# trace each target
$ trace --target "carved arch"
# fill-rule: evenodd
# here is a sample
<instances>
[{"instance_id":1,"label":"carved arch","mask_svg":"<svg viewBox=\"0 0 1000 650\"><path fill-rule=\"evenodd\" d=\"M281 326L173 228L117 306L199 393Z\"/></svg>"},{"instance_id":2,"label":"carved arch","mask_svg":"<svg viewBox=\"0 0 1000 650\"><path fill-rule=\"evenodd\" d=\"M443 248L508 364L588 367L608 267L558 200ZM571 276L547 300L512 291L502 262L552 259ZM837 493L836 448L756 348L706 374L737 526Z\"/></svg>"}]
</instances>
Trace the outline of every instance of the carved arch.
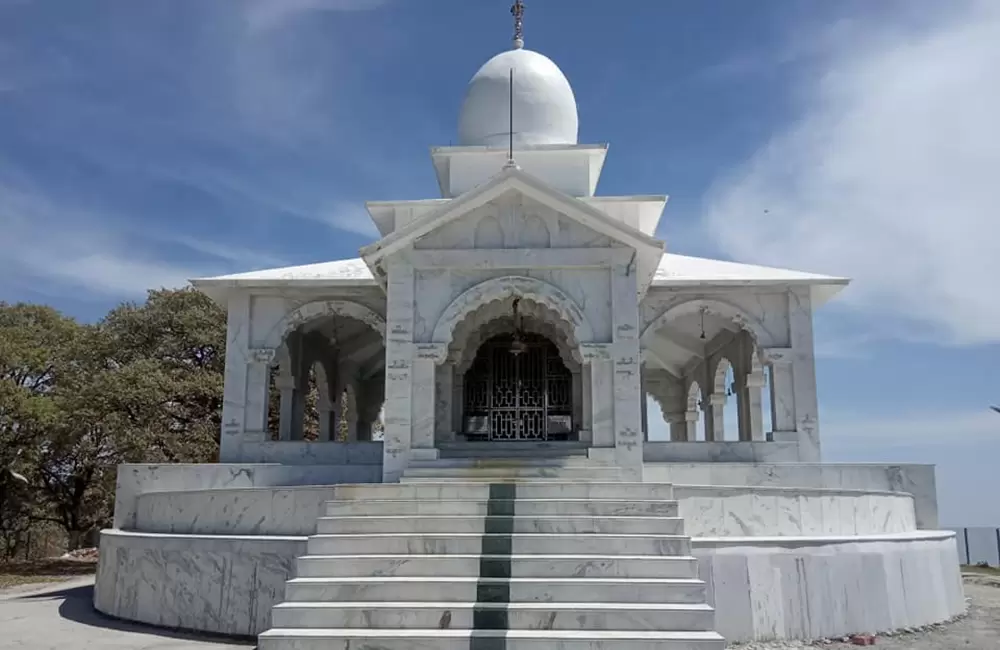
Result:
<instances>
[{"instance_id":1,"label":"carved arch","mask_svg":"<svg viewBox=\"0 0 1000 650\"><path fill-rule=\"evenodd\" d=\"M433 331L433 342L450 345L457 326L467 317L489 303L501 301L514 297L521 297L544 306L555 312L559 318L571 326L577 345L593 342L593 330L583 310L563 291L550 283L533 278L518 276L505 276L484 281L466 290L454 299L445 309L437 321Z\"/></svg>"},{"instance_id":2,"label":"carved arch","mask_svg":"<svg viewBox=\"0 0 1000 650\"><path fill-rule=\"evenodd\" d=\"M743 309L726 301L715 298L699 298L690 299L670 307L665 310L655 318L643 329L641 340L645 342L658 331L675 319L688 315L696 314L703 310L708 314L715 315L733 322L750 335L756 350L774 345L774 337L760 320L746 313Z\"/></svg>"},{"instance_id":3,"label":"carved arch","mask_svg":"<svg viewBox=\"0 0 1000 650\"><path fill-rule=\"evenodd\" d=\"M363 322L379 334L384 342L386 337L386 326L385 319L367 306L352 301L338 300L308 302L285 314L266 336L267 345L277 348L282 346L288 335L297 328L306 323L316 319L331 316L342 316Z\"/></svg>"}]
</instances>

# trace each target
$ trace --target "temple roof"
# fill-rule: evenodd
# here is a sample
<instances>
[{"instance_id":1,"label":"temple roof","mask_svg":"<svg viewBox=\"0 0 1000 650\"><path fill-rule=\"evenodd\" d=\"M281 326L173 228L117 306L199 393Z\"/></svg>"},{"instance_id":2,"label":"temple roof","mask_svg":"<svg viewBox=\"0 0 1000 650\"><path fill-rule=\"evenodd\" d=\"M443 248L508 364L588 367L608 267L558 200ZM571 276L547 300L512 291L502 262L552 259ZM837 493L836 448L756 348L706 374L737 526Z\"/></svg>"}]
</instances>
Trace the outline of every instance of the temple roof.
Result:
<instances>
[{"instance_id":1,"label":"temple roof","mask_svg":"<svg viewBox=\"0 0 1000 650\"><path fill-rule=\"evenodd\" d=\"M783 269L665 253L660 260L652 284L652 288L689 287L695 286L722 287L784 285L804 285L812 287L813 307L822 305L849 283L849 279ZM296 266L270 269L192 280L193 285L217 300L222 300L229 288L257 288L297 286L353 287L378 285L363 259L355 258Z\"/></svg>"}]
</instances>

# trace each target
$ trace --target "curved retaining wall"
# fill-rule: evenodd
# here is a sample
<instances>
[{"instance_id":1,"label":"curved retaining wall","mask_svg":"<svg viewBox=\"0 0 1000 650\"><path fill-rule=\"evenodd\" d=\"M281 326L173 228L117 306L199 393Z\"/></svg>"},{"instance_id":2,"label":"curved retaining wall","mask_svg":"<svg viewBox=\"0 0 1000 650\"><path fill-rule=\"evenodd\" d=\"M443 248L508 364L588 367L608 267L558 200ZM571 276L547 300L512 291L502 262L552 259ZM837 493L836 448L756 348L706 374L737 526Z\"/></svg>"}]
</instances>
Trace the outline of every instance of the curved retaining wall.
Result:
<instances>
[{"instance_id":1,"label":"curved retaining wall","mask_svg":"<svg viewBox=\"0 0 1000 650\"><path fill-rule=\"evenodd\" d=\"M177 535L106 530L101 533L100 558L94 593L94 606L99 611L118 618L166 627L241 636L257 635L269 627L271 608L283 599L286 580L293 574L296 557L306 554L306 537Z\"/></svg>"},{"instance_id":2,"label":"curved retaining wall","mask_svg":"<svg viewBox=\"0 0 1000 650\"><path fill-rule=\"evenodd\" d=\"M966 610L954 534L950 531L920 531L906 534L845 538L694 538L693 553L699 560L699 575L708 584L709 602L716 607L716 630L730 641L788 638L810 639L834 637L861 632L874 633L944 621Z\"/></svg>"},{"instance_id":3,"label":"curved retaining wall","mask_svg":"<svg viewBox=\"0 0 1000 650\"><path fill-rule=\"evenodd\" d=\"M861 537L693 538L701 578L708 584L709 603L716 607L716 629L731 642L755 639L831 637L860 632L877 632L943 621L964 611L965 605L953 532L947 531L920 531L903 534ZM94 604L99 611L120 618L162 626L242 636L256 635L268 628L271 607L282 600L285 580L292 574L295 558L306 553L306 536L235 536L140 533L107 529L102 535Z\"/></svg>"}]
</instances>

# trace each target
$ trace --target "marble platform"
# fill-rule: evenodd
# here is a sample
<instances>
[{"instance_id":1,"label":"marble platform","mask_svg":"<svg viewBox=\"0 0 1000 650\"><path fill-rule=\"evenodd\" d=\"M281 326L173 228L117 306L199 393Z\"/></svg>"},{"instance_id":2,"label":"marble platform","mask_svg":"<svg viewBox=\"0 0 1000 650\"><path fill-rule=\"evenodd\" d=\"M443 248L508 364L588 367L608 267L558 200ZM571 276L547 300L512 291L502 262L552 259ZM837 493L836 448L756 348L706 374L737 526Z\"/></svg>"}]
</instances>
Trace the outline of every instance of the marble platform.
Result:
<instances>
[{"instance_id":1,"label":"marble platform","mask_svg":"<svg viewBox=\"0 0 1000 650\"><path fill-rule=\"evenodd\" d=\"M525 558L512 570L522 578L581 573L626 579L696 575L706 586L705 605L716 608L716 628L730 641L813 636L821 630L843 633L883 630L944 620L964 610L954 533L922 529L917 494L885 488L913 485L927 489L922 466L733 465L721 468L695 464L652 465L647 481L660 472L687 479L758 482L754 485L688 484L619 484L611 498L600 498L583 483L552 499L542 495L555 486L526 487L513 515L511 531L525 536L513 552ZM332 485L342 478L371 469L366 465L122 466L115 519L126 525L104 532L94 605L101 611L123 618L164 626L252 636L271 626L271 609L285 598L285 581L292 576L356 578L374 574L463 578L480 565L487 503L470 497L469 486L429 483ZM580 531L653 537L620 540L623 555L584 563L566 556L596 554L602 549L574 539ZM341 535L335 545L359 554L347 561L323 555L297 560L317 549L328 553L331 535ZM622 586L622 596L642 600L641 590ZM399 525L410 521L407 536L398 536ZM448 548L448 554L426 554L426 549ZM534 615L529 608L517 615L530 622ZM851 593L850 605L841 606L843 593ZM867 489L841 487L852 480ZM462 641L440 639L443 648ZM395 617L391 607L378 616ZM392 540L372 543L397 531ZM908 586L922 585L919 597Z\"/></svg>"}]
</instances>

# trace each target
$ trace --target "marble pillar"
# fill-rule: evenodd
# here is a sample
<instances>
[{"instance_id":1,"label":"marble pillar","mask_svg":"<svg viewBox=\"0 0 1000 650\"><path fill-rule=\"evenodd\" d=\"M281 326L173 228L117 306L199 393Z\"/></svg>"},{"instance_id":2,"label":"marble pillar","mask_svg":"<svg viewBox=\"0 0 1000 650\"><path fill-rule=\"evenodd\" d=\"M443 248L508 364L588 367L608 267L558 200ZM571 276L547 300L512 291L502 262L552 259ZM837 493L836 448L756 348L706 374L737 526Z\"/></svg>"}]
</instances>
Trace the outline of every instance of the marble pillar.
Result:
<instances>
[{"instance_id":1,"label":"marble pillar","mask_svg":"<svg viewBox=\"0 0 1000 650\"><path fill-rule=\"evenodd\" d=\"M645 444L649 439L648 414L647 394L645 377L640 367L640 377L641 421L642 440Z\"/></svg>"},{"instance_id":2,"label":"marble pillar","mask_svg":"<svg viewBox=\"0 0 1000 650\"><path fill-rule=\"evenodd\" d=\"M590 363L591 389L590 393L592 410L591 417L592 428L591 433L593 447L609 449L615 447L613 388L613 382L614 362L609 358L594 358Z\"/></svg>"},{"instance_id":3,"label":"marble pillar","mask_svg":"<svg viewBox=\"0 0 1000 650\"><path fill-rule=\"evenodd\" d=\"M813 326L810 291L808 287L798 287L789 291L789 313L790 339L792 351L792 378L799 448L799 461L804 462L821 462L820 436L818 420L818 404L815 368Z\"/></svg>"},{"instance_id":4,"label":"marble pillar","mask_svg":"<svg viewBox=\"0 0 1000 650\"><path fill-rule=\"evenodd\" d=\"M750 440L755 441L764 441L763 423L762 394L764 383L764 373L758 370L750 374L747 378L746 382L747 386L746 389L748 405L747 404L750 428Z\"/></svg>"},{"instance_id":5,"label":"marble pillar","mask_svg":"<svg viewBox=\"0 0 1000 650\"><path fill-rule=\"evenodd\" d=\"M279 429L279 439L285 441L293 440L294 420L295 412L296 380L294 376L290 374L290 370L283 367L275 382L276 387L280 394Z\"/></svg>"},{"instance_id":6,"label":"marble pillar","mask_svg":"<svg viewBox=\"0 0 1000 650\"><path fill-rule=\"evenodd\" d=\"M709 411L710 417L706 419L706 440L719 441L725 441L725 431L724 410L727 398L725 394L714 393L709 396L708 401Z\"/></svg>"},{"instance_id":7,"label":"marble pillar","mask_svg":"<svg viewBox=\"0 0 1000 650\"><path fill-rule=\"evenodd\" d=\"M424 460L436 458L435 433L435 415L437 408L435 397L436 377L436 365L433 359L415 357L412 362L412 391L411 412L412 432L410 458Z\"/></svg>"},{"instance_id":8,"label":"marble pillar","mask_svg":"<svg viewBox=\"0 0 1000 650\"><path fill-rule=\"evenodd\" d=\"M398 482L408 462L411 441L412 419L411 405L412 397L412 347L414 311L414 269L407 261L392 261L388 275L387 297L384 431L383 458L383 482Z\"/></svg>"},{"instance_id":9,"label":"marble pillar","mask_svg":"<svg viewBox=\"0 0 1000 650\"><path fill-rule=\"evenodd\" d=\"M685 430L685 441L696 441L698 438L697 434L698 422L701 416L700 410L689 410L684 412Z\"/></svg>"},{"instance_id":10,"label":"marble pillar","mask_svg":"<svg viewBox=\"0 0 1000 650\"><path fill-rule=\"evenodd\" d=\"M239 462L241 458L241 449L243 438L247 425L247 415L245 410L248 394L248 370L252 361L250 357L250 345L251 299L249 295L239 294L230 298L228 305L227 328L227 340L223 394L222 429L220 436L220 462Z\"/></svg>"},{"instance_id":11,"label":"marble pillar","mask_svg":"<svg viewBox=\"0 0 1000 650\"><path fill-rule=\"evenodd\" d=\"M441 442L449 442L453 440L454 436L453 416L454 382L455 367L453 363L447 362L436 367L436 384L435 395L436 399L435 438Z\"/></svg>"},{"instance_id":12,"label":"marble pillar","mask_svg":"<svg viewBox=\"0 0 1000 650\"><path fill-rule=\"evenodd\" d=\"M775 441L795 441L797 436L796 429L796 418L794 396L794 387L792 375L792 360L790 354L769 352L769 358L771 365L772 415L772 424Z\"/></svg>"},{"instance_id":13,"label":"marble pillar","mask_svg":"<svg viewBox=\"0 0 1000 650\"><path fill-rule=\"evenodd\" d=\"M664 417L669 426L670 442L682 442L694 439L688 437L689 429L687 416L687 412L673 413L665 414Z\"/></svg>"},{"instance_id":14,"label":"marble pillar","mask_svg":"<svg viewBox=\"0 0 1000 650\"><path fill-rule=\"evenodd\" d=\"M615 266L612 271L612 295L614 387L614 418L616 461L627 479L641 481L643 464L642 423L641 411L642 405L642 394L640 381L641 355L639 338L638 305L636 278L628 266Z\"/></svg>"}]
</instances>

